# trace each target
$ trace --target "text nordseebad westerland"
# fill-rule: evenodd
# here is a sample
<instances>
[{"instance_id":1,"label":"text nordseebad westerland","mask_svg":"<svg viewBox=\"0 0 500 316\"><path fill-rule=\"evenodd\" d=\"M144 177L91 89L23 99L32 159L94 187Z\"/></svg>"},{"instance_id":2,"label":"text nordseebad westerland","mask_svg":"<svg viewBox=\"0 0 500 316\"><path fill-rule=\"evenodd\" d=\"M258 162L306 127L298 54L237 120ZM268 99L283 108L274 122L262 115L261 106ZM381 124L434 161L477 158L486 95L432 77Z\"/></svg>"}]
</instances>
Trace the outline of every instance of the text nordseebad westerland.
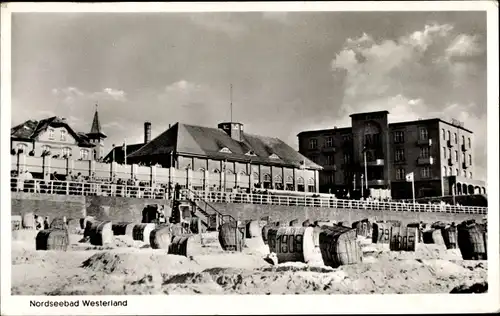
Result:
<instances>
[{"instance_id":1,"label":"text nordseebad westerland","mask_svg":"<svg viewBox=\"0 0 500 316\"><path fill-rule=\"evenodd\" d=\"M30 307L47 307L51 308L60 307L81 307L79 306L86 307L127 307L127 300L120 301L110 300L73 300L75 301L61 300L58 301L54 300L46 300L42 301L30 300Z\"/></svg>"}]
</instances>

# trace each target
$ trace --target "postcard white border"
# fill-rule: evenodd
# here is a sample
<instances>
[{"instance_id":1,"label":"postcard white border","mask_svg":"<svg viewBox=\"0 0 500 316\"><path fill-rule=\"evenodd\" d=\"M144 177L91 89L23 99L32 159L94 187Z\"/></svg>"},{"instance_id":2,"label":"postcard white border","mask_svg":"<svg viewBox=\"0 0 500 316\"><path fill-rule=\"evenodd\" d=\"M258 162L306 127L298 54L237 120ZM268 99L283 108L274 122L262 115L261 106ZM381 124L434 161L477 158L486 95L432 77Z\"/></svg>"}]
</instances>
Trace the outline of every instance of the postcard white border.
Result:
<instances>
[{"instance_id":1,"label":"postcard white border","mask_svg":"<svg viewBox=\"0 0 500 316\"><path fill-rule=\"evenodd\" d=\"M1 315L53 315L144 314L148 315L173 314L307 314L326 313L330 314L345 313L447 313L494 312L500 310L499 273L499 242L497 234L491 233L488 248L489 256L488 269L489 293L481 295L455 295L441 294L419 295L278 295L263 296L247 295L215 295L141 296L68 296L52 297L40 296L10 296L11 272L10 233L1 235ZM488 192L499 192L498 105L499 100L498 87L499 52L498 45L498 7L494 1L438 1L378 2L285 2L211 3L51 3L3 3L1 10L1 177L1 232L10 232L10 190L8 185L10 174L9 136L11 112L10 39L11 14L17 12L186 12L301 11L487 11L488 81ZM107 300L128 300L128 308L29 308L30 299L44 300L48 298L54 300L96 299ZM488 216L489 231L499 232L499 202L494 195L489 201L490 212Z\"/></svg>"}]
</instances>

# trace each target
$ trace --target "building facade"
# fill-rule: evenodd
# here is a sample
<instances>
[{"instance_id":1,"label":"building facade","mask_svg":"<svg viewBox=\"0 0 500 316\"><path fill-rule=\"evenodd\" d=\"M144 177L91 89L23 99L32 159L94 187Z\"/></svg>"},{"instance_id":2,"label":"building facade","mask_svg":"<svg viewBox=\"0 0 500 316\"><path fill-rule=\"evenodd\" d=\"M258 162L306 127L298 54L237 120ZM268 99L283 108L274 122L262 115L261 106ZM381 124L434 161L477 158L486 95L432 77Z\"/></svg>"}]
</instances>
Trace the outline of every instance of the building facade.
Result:
<instances>
[{"instance_id":1,"label":"building facade","mask_svg":"<svg viewBox=\"0 0 500 316\"><path fill-rule=\"evenodd\" d=\"M29 120L11 128L11 150L13 154L23 153L23 154L37 157L45 155L85 160L98 160L102 155L103 140L107 137L101 131L98 114L96 109L90 133L86 133L76 132L67 122L64 118L52 117L38 121L36 120Z\"/></svg>"},{"instance_id":2,"label":"building facade","mask_svg":"<svg viewBox=\"0 0 500 316\"><path fill-rule=\"evenodd\" d=\"M413 173L415 186L415 196L418 197L486 193L485 183L474 179L473 132L465 128L458 122L450 123L440 119L430 119L388 124L388 110L378 112L350 114L352 127L313 131L306 131L299 133L299 152L325 168L319 174L319 192L331 192L342 196L348 194L356 196L361 194L361 184L364 184L364 196L369 191L365 188L390 189L392 198L397 199L412 199L411 182L406 181L406 175Z\"/></svg>"},{"instance_id":3,"label":"building facade","mask_svg":"<svg viewBox=\"0 0 500 316\"><path fill-rule=\"evenodd\" d=\"M176 123L167 130L134 152L127 155L127 163L151 165L159 165L165 168L187 169L197 171L207 171L211 173L221 173L248 177L254 188L312 192L317 192L319 183L319 171L322 167L311 161L279 139L244 133L243 124L235 122L219 123L218 128L213 128Z\"/></svg>"}]
</instances>

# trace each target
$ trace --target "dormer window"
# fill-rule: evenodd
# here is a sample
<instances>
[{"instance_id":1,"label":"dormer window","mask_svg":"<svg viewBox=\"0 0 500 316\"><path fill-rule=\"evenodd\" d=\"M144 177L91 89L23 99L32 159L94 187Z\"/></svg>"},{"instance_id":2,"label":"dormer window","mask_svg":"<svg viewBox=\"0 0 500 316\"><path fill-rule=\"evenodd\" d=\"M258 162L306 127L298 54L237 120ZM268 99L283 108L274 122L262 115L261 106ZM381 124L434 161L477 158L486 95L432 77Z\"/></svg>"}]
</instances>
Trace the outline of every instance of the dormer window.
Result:
<instances>
[{"instance_id":1,"label":"dormer window","mask_svg":"<svg viewBox=\"0 0 500 316\"><path fill-rule=\"evenodd\" d=\"M55 133L54 129L50 128L49 131L49 140L54 140L54 133Z\"/></svg>"},{"instance_id":2,"label":"dormer window","mask_svg":"<svg viewBox=\"0 0 500 316\"><path fill-rule=\"evenodd\" d=\"M233 153L226 147L223 148L219 151L222 153L229 153L227 154Z\"/></svg>"},{"instance_id":3,"label":"dormer window","mask_svg":"<svg viewBox=\"0 0 500 316\"><path fill-rule=\"evenodd\" d=\"M256 156L256 154L252 151L247 152L245 155L250 156Z\"/></svg>"},{"instance_id":4,"label":"dormer window","mask_svg":"<svg viewBox=\"0 0 500 316\"><path fill-rule=\"evenodd\" d=\"M271 159L280 159L278 155L277 157L277 155L273 153L273 154L268 157Z\"/></svg>"}]
</instances>

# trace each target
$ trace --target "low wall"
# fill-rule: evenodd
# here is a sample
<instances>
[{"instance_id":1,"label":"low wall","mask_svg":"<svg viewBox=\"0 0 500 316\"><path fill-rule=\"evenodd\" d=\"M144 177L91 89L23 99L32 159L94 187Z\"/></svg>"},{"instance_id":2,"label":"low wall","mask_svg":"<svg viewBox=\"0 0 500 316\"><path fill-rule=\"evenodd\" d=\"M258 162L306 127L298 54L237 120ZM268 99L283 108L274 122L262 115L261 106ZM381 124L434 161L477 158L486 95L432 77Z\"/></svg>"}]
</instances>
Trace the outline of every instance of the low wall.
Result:
<instances>
[{"instance_id":1,"label":"low wall","mask_svg":"<svg viewBox=\"0 0 500 316\"><path fill-rule=\"evenodd\" d=\"M291 220L298 219L300 223L308 219L311 221L323 219L327 219L334 220L338 222L342 221L350 226L354 222L365 218L381 220L399 220L405 225L412 222L419 222L430 223L438 221L449 222L453 221L457 223L472 218L477 221L481 221L484 215L476 214L463 214L449 213L427 212L412 212L394 211L358 210L310 207L286 206L268 205L234 204L212 203L213 206L222 213L231 215L240 220L258 219L264 216L269 216L272 221L290 222Z\"/></svg>"},{"instance_id":2,"label":"low wall","mask_svg":"<svg viewBox=\"0 0 500 316\"><path fill-rule=\"evenodd\" d=\"M68 218L79 218L84 217L86 213L85 196L81 196L51 195L30 193L18 192L11 192L11 215L22 215L26 213L32 212L43 217L48 216L50 220L60 216L65 216Z\"/></svg>"},{"instance_id":3,"label":"low wall","mask_svg":"<svg viewBox=\"0 0 500 316\"><path fill-rule=\"evenodd\" d=\"M171 216L171 201L167 200L143 199L119 197L50 195L27 193L12 193L12 215L21 215L29 211L42 216L48 216L52 219L58 216L65 216L69 218L79 218L87 215L96 217L96 219L102 220L140 222L142 218L142 211L147 204L160 204L165 206L166 216ZM256 219L265 216L270 216L271 220L288 222L297 218L301 222L307 219L311 220L328 219L344 222L349 225L353 222L365 218L383 220L400 220L404 224L417 221L422 221L428 223L439 221L449 222L453 221L457 223L467 219L475 219L480 222L484 215L444 213L432 212L414 212L392 211L360 210L338 209L329 208L267 205L210 203L222 213L231 215L239 220Z\"/></svg>"}]
</instances>

